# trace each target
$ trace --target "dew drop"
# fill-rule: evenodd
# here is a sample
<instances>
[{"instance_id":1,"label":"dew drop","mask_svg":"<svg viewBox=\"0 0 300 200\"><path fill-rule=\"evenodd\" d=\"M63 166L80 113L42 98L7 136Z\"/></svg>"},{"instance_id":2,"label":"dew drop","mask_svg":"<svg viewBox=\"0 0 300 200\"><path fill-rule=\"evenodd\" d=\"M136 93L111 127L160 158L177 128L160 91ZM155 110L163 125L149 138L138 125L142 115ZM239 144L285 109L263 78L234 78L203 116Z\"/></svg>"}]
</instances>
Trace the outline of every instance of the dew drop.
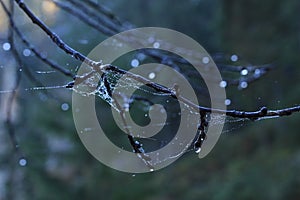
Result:
<instances>
[{"instance_id":1,"label":"dew drop","mask_svg":"<svg viewBox=\"0 0 300 200\"><path fill-rule=\"evenodd\" d=\"M64 103L61 105L61 109L64 111L65 111L69 110L69 104L68 103Z\"/></svg>"},{"instance_id":2,"label":"dew drop","mask_svg":"<svg viewBox=\"0 0 300 200\"><path fill-rule=\"evenodd\" d=\"M201 152L201 148L197 148L195 151L196 154L197 152L197 154Z\"/></svg>"},{"instance_id":3,"label":"dew drop","mask_svg":"<svg viewBox=\"0 0 300 200\"><path fill-rule=\"evenodd\" d=\"M242 81L240 84L240 86L243 90L244 89L248 87L248 83L246 81Z\"/></svg>"},{"instance_id":4,"label":"dew drop","mask_svg":"<svg viewBox=\"0 0 300 200\"><path fill-rule=\"evenodd\" d=\"M155 42L153 45L153 47L157 49L158 48L160 47L160 43L159 42Z\"/></svg>"},{"instance_id":5,"label":"dew drop","mask_svg":"<svg viewBox=\"0 0 300 200\"><path fill-rule=\"evenodd\" d=\"M225 81L221 81L219 85L221 88L225 88L227 86L227 82Z\"/></svg>"},{"instance_id":6,"label":"dew drop","mask_svg":"<svg viewBox=\"0 0 300 200\"><path fill-rule=\"evenodd\" d=\"M135 59L134 58L131 62L131 66L134 67L138 67L139 65L139 60Z\"/></svg>"},{"instance_id":7,"label":"dew drop","mask_svg":"<svg viewBox=\"0 0 300 200\"><path fill-rule=\"evenodd\" d=\"M23 51L23 55L26 57L30 56L31 55L31 51L28 49L24 49Z\"/></svg>"},{"instance_id":8,"label":"dew drop","mask_svg":"<svg viewBox=\"0 0 300 200\"><path fill-rule=\"evenodd\" d=\"M132 177L135 177L136 175L137 174L132 174Z\"/></svg>"},{"instance_id":9,"label":"dew drop","mask_svg":"<svg viewBox=\"0 0 300 200\"><path fill-rule=\"evenodd\" d=\"M9 43L4 43L2 46L3 50L5 51L9 51L11 48L11 44Z\"/></svg>"},{"instance_id":10,"label":"dew drop","mask_svg":"<svg viewBox=\"0 0 300 200\"><path fill-rule=\"evenodd\" d=\"M210 60L209 57L203 57L202 59L202 63L207 64L208 64Z\"/></svg>"},{"instance_id":11,"label":"dew drop","mask_svg":"<svg viewBox=\"0 0 300 200\"><path fill-rule=\"evenodd\" d=\"M233 54L230 59L231 59L232 62L237 62L238 60L238 56L234 54Z\"/></svg>"},{"instance_id":12,"label":"dew drop","mask_svg":"<svg viewBox=\"0 0 300 200\"><path fill-rule=\"evenodd\" d=\"M226 99L224 103L225 103L226 107L227 106L231 104L231 100L230 99Z\"/></svg>"},{"instance_id":13,"label":"dew drop","mask_svg":"<svg viewBox=\"0 0 300 200\"><path fill-rule=\"evenodd\" d=\"M27 160L25 158L21 158L19 161L19 165L23 167L27 165Z\"/></svg>"},{"instance_id":14,"label":"dew drop","mask_svg":"<svg viewBox=\"0 0 300 200\"><path fill-rule=\"evenodd\" d=\"M244 70L241 70L240 74L244 76L246 76L248 74L248 70L246 69L242 69Z\"/></svg>"},{"instance_id":15,"label":"dew drop","mask_svg":"<svg viewBox=\"0 0 300 200\"><path fill-rule=\"evenodd\" d=\"M151 167L150 172L153 172L155 170L152 168Z\"/></svg>"},{"instance_id":16,"label":"dew drop","mask_svg":"<svg viewBox=\"0 0 300 200\"><path fill-rule=\"evenodd\" d=\"M148 76L149 79L154 79L156 76L154 72L151 72Z\"/></svg>"},{"instance_id":17,"label":"dew drop","mask_svg":"<svg viewBox=\"0 0 300 200\"><path fill-rule=\"evenodd\" d=\"M259 77L261 74L261 70L259 69L255 69L254 73L254 77Z\"/></svg>"}]
</instances>

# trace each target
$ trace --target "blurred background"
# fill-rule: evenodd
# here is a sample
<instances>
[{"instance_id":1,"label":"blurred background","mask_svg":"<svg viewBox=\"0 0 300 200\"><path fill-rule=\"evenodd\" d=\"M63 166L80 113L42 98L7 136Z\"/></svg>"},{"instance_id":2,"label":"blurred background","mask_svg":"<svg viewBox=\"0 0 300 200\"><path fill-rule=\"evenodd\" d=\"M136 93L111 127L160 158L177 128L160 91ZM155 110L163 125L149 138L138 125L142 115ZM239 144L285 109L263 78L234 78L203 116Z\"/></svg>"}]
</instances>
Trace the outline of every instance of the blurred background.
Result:
<instances>
[{"instance_id":1,"label":"blurred background","mask_svg":"<svg viewBox=\"0 0 300 200\"><path fill-rule=\"evenodd\" d=\"M242 121L238 123L228 123L216 146L208 156L200 160L193 150L185 154L173 164L161 170L146 174L131 174L119 172L105 166L91 156L82 144L76 132L72 116L71 101L71 91L63 88L51 89L55 86L63 86L72 80L39 61L17 36L15 39L15 48L20 54L24 69L19 71L8 38L10 33L9 22L4 10L0 7L0 97L1 101L0 132L0 199L156 199L300 199L300 142L299 125L300 115L296 113L292 116L258 121ZM184 1L176 0L143 0L121 1L98 0L93 2L101 4L121 19L129 22L137 27L153 26L169 28L179 31L195 39L212 55L221 53L228 56L235 55L256 65L261 64L275 63L273 69L260 79L250 84L243 90L236 86L226 88L228 98L230 102L228 108L240 110L256 110L263 106L273 109L277 109L294 106L300 102L300 20L300 2L296 0L281 1L277 0L188 0ZM100 42L109 36L101 34L49 1L27 0L28 6L55 32L68 44L86 55ZM53 60L60 65L74 72L80 63L65 54L53 44L45 34L36 26L15 6L14 21L26 38L45 56ZM8 133L10 128L6 122L6 102L19 76L21 76L17 99L13 106L12 119L13 128L23 157L16 153ZM28 77L25 68L30 70L38 81L34 82ZM51 88L39 88L40 83Z\"/></svg>"}]
</instances>

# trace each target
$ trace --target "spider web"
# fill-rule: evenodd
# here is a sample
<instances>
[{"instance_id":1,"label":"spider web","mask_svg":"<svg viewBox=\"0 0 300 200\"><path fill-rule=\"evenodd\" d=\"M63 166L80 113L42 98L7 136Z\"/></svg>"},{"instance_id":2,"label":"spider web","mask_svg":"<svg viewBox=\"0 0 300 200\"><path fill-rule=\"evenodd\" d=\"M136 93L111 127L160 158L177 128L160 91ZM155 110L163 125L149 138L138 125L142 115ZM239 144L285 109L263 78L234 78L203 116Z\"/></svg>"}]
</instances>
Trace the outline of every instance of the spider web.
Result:
<instances>
[{"instance_id":1,"label":"spider web","mask_svg":"<svg viewBox=\"0 0 300 200\"><path fill-rule=\"evenodd\" d=\"M141 105L137 112L145 113L145 121L148 116L149 108L152 103L150 96L155 98L162 97L168 98L170 96L164 93L158 92L147 87L141 87L132 79L127 77L124 79L120 79L123 75L112 72L105 74L106 84L102 76L96 73L94 78L93 76L85 80L85 85L91 88L97 88L91 90L87 93L81 91L74 88L67 89L68 83L63 82L62 84L43 86L25 87L21 84L18 89L14 90L3 88L1 88L0 93L1 96L18 92L22 94L29 93L38 93L40 98L42 93L42 97L50 98L50 99L54 97L58 102L62 102L62 100L58 100L60 96L55 94L69 93L76 92L83 96L88 96L93 95L98 99L99 99L110 107L120 113L120 109L116 107L111 96L111 93L114 89L117 83L118 83L120 87L126 90L133 87L142 96L126 97L126 100L130 105L138 101ZM211 115L209 121L209 126L217 126L223 123L225 117L226 119L226 125L222 132L228 134L244 127L249 124L249 120L240 118L229 117L221 114L219 115ZM152 151L154 149L150 146L154 144L154 148L160 148L167 144L171 139L165 137L158 138L152 137L154 138L143 139L135 138L140 141L143 147L139 149L143 152ZM179 152L170 153L167 157L159 158L149 161L150 165L154 167L170 160L173 160L178 158L186 152L195 151L193 145L189 146L186 146ZM59 72L52 70L45 71L39 70L35 70L34 75L41 80L48 80L59 74ZM188 105L184 104L183 110L186 110L191 113L196 114L200 119L200 115L192 108ZM167 126L171 128L174 124L171 122L163 123L152 124L152 126L161 127ZM65 103L66 99L61 104L61 109L64 111L69 109L69 104ZM121 144L119 144L122 148L127 145L128 147L128 140L123 140ZM22 76L26 76L24 71L17 72ZM95 79L100 80L95 86ZM122 133L117 136L126 135L126 133ZM131 146L129 146L128 151L132 151ZM269 119L264 117L257 120ZM170 111L170 115L175 114ZM171 135L167 137L173 137L172 133ZM190 144L194 144L192 140ZM90 130L86 129L87 133ZM142 98L144 94L146 97ZM194 124L196 127L198 124ZM195 132L195 138L197 136Z\"/></svg>"}]
</instances>

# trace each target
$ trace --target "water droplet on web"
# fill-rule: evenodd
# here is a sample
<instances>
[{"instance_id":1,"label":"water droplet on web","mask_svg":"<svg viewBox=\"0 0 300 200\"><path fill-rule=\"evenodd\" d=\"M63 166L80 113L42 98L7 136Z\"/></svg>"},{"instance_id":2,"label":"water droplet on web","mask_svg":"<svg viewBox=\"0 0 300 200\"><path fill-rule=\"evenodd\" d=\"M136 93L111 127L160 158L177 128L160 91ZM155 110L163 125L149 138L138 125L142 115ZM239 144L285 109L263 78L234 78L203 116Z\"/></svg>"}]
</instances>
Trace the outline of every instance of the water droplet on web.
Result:
<instances>
[{"instance_id":1,"label":"water droplet on web","mask_svg":"<svg viewBox=\"0 0 300 200\"><path fill-rule=\"evenodd\" d=\"M238 56L234 54L233 54L230 59L231 59L232 62L237 62L238 60Z\"/></svg>"},{"instance_id":2,"label":"water droplet on web","mask_svg":"<svg viewBox=\"0 0 300 200\"><path fill-rule=\"evenodd\" d=\"M3 44L2 47L4 51L9 51L11 48L11 44L6 42L6 43Z\"/></svg>"},{"instance_id":3,"label":"water droplet on web","mask_svg":"<svg viewBox=\"0 0 300 200\"><path fill-rule=\"evenodd\" d=\"M22 72L23 71L21 67L19 70L19 72Z\"/></svg>"},{"instance_id":4,"label":"water droplet on web","mask_svg":"<svg viewBox=\"0 0 300 200\"><path fill-rule=\"evenodd\" d=\"M131 62L131 66L134 67L138 67L139 65L139 61L137 59L133 59Z\"/></svg>"},{"instance_id":5,"label":"water droplet on web","mask_svg":"<svg viewBox=\"0 0 300 200\"><path fill-rule=\"evenodd\" d=\"M261 74L261 70L259 69L255 69L254 73L254 77L259 77Z\"/></svg>"},{"instance_id":6,"label":"water droplet on web","mask_svg":"<svg viewBox=\"0 0 300 200\"><path fill-rule=\"evenodd\" d=\"M231 100L230 99L226 99L224 103L225 103L226 107L227 106L231 104Z\"/></svg>"},{"instance_id":7,"label":"water droplet on web","mask_svg":"<svg viewBox=\"0 0 300 200\"><path fill-rule=\"evenodd\" d=\"M197 154L201 152L201 148L197 148L195 151L196 154L197 152Z\"/></svg>"},{"instance_id":8,"label":"water droplet on web","mask_svg":"<svg viewBox=\"0 0 300 200\"><path fill-rule=\"evenodd\" d=\"M27 165L27 160L25 158L21 158L19 161L19 165L23 167Z\"/></svg>"},{"instance_id":9,"label":"water droplet on web","mask_svg":"<svg viewBox=\"0 0 300 200\"><path fill-rule=\"evenodd\" d=\"M207 64L208 64L210 60L209 57L203 57L202 59L202 63Z\"/></svg>"},{"instance_id":10,"label":"water droplet on web","mask_svg":"<svg viewBox=\"0 0 300 200\"><path fill-rule=\"evenodd\" d=\"M160 43L159 42L155 42L153 45L154 48L159 48L160 47Z\"/></svg>"},{"instance_id":11,"label":"water droplet on web","mask_svg":"<svg viewBox=\"0 0 300 200\"><path fill-rule=\"evenodd\" d=\"M64 103L61 105L61 109L64 111L65 111L69 110L69 104L68 103Z\"/></svg>"},{"instance_id":12,"label":"water droplet on web","mask_svg":"<svg viewBox=\"0 0 300 200\"><path fill-rule=\"evenodd\" d=\"M240 74L244 76L246 76L248 74L248 70L246 69L242 69L244 70L241 70Z\"/></svg>"},{"instance_id":13,"label":"water droplet on web","mask_svg":"<svg viewBox=\"0 0 300 200\"><path fill-rule=\"evenodd\" d=\"M225 81L221 81L219 85L221 88L225 88L227 86L227 82Z\"/></svg>"},{"instance_id":14,"label":"water droplet on web","mask_svg":"<svg viewBox=\"0 0 300 200\"><path fill-rule=\"evenodd\" d=\"M153 172L155 170L152 168L151 167L150 172Z\"/></svg>"},{"instance_id":15,"label":"water droplet on web","mask_svg":"<svg viewBox=\"0 0 300 200\"><path fill-rule=\"evenodd\" d=\"M31 51L28 49L24 49L23 51L23 55L26 57L30 56L31 55Z\"/></svg>"},{"instance_id":16,"label":"water droplet on web","mask_svg":"<svg viewBox=\"0 0 300 200\"><path fill-rule=\"evenodd\" d=\"M240 84L240 86L243 90L244 89L248 87L248 83L246 81L242 81Z\"/></svg>"},{"instance_id":17,"label":"water droplet on web","mask_svg":"<svg viewBox=\"0 0 300 200\"><path fill-rule=\"evenodd\" d=\"M132 173L132 177L135 177L137 175L133 174Z\"/></svg>"},{"instance_id":18,"label":"water droplet on web","mask_svg":"<svg viewBox=\"0 0 300 200\"><path fill-rule=\"evenodd\" d=\"M154 72L151 72L148 76L149 79L154 79L155 77L156 76Z\"/></svg>"}]
</instances>

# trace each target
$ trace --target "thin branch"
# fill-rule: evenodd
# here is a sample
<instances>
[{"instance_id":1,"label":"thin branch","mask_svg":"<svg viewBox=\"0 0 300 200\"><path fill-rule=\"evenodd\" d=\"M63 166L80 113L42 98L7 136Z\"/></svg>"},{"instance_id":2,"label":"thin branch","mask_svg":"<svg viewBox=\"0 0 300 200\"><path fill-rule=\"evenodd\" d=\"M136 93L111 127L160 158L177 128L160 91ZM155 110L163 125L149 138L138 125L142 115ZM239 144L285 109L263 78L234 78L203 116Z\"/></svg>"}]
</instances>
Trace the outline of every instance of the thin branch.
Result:
<instances>
[{"instance_id":1,"label":"thin branch","mask_svg":"<svg viewBox=\"0 0 300 200\"><path fill-rule=\"evenodd\" d=\"M21 75L23 75L19 72L22 70L22 63L17 51L15 47L14 39L14 35L12 29L9 30L8 40L11 45L11 49L12 53L13 54L18 67L17 67L16 71L17 75L16 77L16 81L13 87L13 91L9 96L6 103L7 103L6 108L6 122L5 122L7 127L8 133L14 149L17 154L21 154L19 147L19 145L16 138L15 130L13 124L12 117L13 107L16 102L17 98L17 89L19 86L21 79ZM13 14L14 11L14 6L13 2L10 2L10 9Z\"/></svg>"},{"instance_id":2,"label":"thin branch","mask_svg":"<svg viewBox=\"0 0 300 200\"><path fill-rule=\"evenodd\" d=\"M200 112L200 121L198 126L196 135L197 135L196 141L194 143L194 149L196 153L200 153L202 145L205 140L207 136L206 135L205 129L208 125L208 121L206 119L206 115L208 115L204 112Z\"/></svg>"}]
</instances>

